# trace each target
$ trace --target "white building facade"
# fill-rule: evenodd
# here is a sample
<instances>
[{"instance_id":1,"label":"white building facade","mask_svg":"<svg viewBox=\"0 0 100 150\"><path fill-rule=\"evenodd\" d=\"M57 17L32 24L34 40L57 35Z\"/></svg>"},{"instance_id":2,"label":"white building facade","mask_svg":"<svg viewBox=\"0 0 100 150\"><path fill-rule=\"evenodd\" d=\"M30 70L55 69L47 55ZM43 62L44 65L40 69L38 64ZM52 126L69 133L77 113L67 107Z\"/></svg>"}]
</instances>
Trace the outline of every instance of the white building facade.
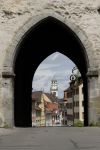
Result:
<instances>
[{"instance_id":1,"label":"white building facade","mask_svg":"<svg viewBox=\"0 0 100 150\"><path fill-rule=\"evenodd\" d=\"M78 87L74 89L73 92L73 94L71 90L68 91L67 96L67 125L69 126L73 125L73 124L78 122L79 121L84 122L84 107L83 92L83 85L81 82L81 84L77 86Z\"/></svg>"}]
</instances>

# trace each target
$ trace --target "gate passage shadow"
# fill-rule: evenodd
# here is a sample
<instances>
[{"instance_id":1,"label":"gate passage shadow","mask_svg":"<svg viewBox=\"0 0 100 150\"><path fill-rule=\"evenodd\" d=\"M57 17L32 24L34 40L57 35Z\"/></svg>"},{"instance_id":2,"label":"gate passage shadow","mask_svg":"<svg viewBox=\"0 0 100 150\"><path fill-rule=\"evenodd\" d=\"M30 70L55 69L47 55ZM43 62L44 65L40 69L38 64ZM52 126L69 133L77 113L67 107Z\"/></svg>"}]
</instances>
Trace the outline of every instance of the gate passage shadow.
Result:
<instances>
[{"instance_id":1,"label":"gate passage shadow","mask_svg":"<svg viewBox=\"0 0 100 150\"><path fill-rule=\"evenodd\" d=\"M19 43L18 47L17 45L17 50L14 67L15 76L14 83L14 122L16 127L31 127L32 125L32 119L31 115L32 111L32 100L31 96L32 86L32 82L33 76L37 68L42 61L47 57L53 53L57 51L63 54L68 57L75 63L79 70L82 76L83 81L84 99L84 125L87 126L88 124L88 86L86 73L87 73L88 64L88 60L85 48L84 47L80 40L77 36L68 26L56 19L52 17L48 17L40 21L27 31L27 32Z\"/></svg>"}]
</instances>

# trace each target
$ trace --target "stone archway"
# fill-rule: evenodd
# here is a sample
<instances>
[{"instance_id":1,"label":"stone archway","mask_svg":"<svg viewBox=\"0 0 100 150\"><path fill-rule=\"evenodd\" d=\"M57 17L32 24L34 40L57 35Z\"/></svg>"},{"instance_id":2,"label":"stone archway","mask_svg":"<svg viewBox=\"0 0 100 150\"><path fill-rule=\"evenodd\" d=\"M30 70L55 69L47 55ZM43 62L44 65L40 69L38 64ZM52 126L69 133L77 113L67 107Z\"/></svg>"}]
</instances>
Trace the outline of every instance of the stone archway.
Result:
<instances>
[{"instance_id":1,"label":"stone archway","mask_svg":"<svg viewBox=\"0 0 100 150\"><path fill-rule=\"evenodd\" d=\"M56 50L64 54L74 61L83 75L84 81L84 85L86 90L85 93L85 98L88 99L88 87L87 78L86 73L87 75L88 70L94 66L92 51L92 49L90 53L90 46L86 36L85 35L78 27L70 25L65 20L58 17L57 16L53 17L49 16L41 20L41 19L32 20L26 25L21 29L14 40L15 40L13 44L10 48L5 61L4 68L3 77L5 83L5 79L9 84L10 100L9 100L11 107L9 118L8 120L7 116L5 117L8 123L8 124L12 124L17 126L31 126L31 120L30 116L31 112L31 84L33 75L35 70L41 61ZM85 106L86 109L85 114L85 125L88 125L88 101L87 99ZM47 48L48 52L44 51L40 52L35 50L33 53L32 49L36 48L40 51L40 45L41 43L42 50ZM76 58L75 52L72 52L73 46L79 51L76 52L80 55ZM35 47L31 47L31 51L31 52L27 52L25 48L30 49L30 46L32 46L32 42L35 41ZM14 74L15 74L15 86L13 87L12 83ZM49 46L45 48L45 44L43 44L43 37L45 42L47 42ZM65 39L69 40L68 41L68 45L65 44ZM28 53L29 53L29 58L30 62L28 63L28 58ZM32 58L31 59L32 54L34 54L34 58ZM81 68L84 63L84 67L83 69ZM24 105L23 109L21 109L23 104ZM50 42L50 37L52 40L52 42ZM46 31L49 31L49 35L48 37L48 32ZM60 46L60 40L62 41ZM32 59L36 60L32 62ZM27 102L25 102L25 99L27 99ZM14 118L13 115L13 110L14 112ZM18 102L18 98L19 100L21 102ZM71 39L72 41L72 46L71 43ZM27 69L24 67L27 66ZM53 34L51 34L52 32L53 30ZM60 38L58 38L59 36L60 34ZM78 62L77 58L79 58ZM14 100L14 104L13 106L13 102ZM14 120L15 124L13 124ZM59 20L55 19L58 18ZM5 98L8 99L8 97ZM39 41L39 46L38 44ZM28 79L30 80L25 80ZM20 100L22 99L23 101Z\"/></svg>"}]
</instances>

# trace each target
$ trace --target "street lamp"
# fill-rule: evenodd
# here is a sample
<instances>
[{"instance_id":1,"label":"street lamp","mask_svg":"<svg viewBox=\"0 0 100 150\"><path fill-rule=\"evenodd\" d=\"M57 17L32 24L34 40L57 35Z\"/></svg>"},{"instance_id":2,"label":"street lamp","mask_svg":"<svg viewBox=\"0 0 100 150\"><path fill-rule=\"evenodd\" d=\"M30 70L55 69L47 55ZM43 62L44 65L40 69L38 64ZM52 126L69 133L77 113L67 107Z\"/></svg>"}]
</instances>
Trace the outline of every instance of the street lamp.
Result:
<instances>
[{"instance_id":1,"label":"street lamp","mask_svg":"<svg viewBox=\"0 0 100 150\"><path fill-rule=\"evenodd\" d=\"M72 104L73 114L73 127L74 125L74 115L75 117L74 108L74 89L75 85L76 77L73 72L75 70L76 70L75 66L72 70L72 75L71 73L70 79L71 83L70 81L70 86L72 93L72 102L73 106Z\"/></svg>"}]
</instances>

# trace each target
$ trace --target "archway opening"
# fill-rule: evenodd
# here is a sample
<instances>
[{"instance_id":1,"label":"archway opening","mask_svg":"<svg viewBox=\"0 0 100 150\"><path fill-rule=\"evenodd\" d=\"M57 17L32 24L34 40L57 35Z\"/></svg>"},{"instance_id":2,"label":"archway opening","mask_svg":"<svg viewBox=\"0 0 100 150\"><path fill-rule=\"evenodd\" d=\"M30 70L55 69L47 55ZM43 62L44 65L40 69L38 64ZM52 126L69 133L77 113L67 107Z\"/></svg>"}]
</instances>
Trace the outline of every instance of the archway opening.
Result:
<instances>
[{"instance_id":1,"label":"archway opening","mask_svg":"<svg viewBox=\"0 0 100 150\"><path fill-rule=\"evenodd\" d=\"M14 65L15 78L14 85L14 120L15 126L20 127L27 127L32 126L31 112L32 110L32 100L31 96L32 86L32 79L36 69L38 66L46 57L55 52L58 51L71 59L77 66L82 76L83 81L84 97L84 125L87 126L88 124L88 86L86 73L87 73L88 64L88 60L85 48L84 47L80 40L77 36L68 26L56 19L52 17L47 17L39 22L30 29L24 36L22 40L18 46Z\"/></svg>"},{"instance_id":2,"label":"archway opening","mask_svg":"<svg viewBox=\"0 0 100 150\"><path fill-rule=\"evenodd\" d=\"M69 58L62 54L58 52L55 52L49 56L44 60L41 63L36 70L35 75L34 73L32 84L32 127L58 127L79 126L83 126L84 124L84 103L83 94L84 96L83 89L83 83L80 72L79 71L77 67Z\"/></svg>"}]
</instances>

